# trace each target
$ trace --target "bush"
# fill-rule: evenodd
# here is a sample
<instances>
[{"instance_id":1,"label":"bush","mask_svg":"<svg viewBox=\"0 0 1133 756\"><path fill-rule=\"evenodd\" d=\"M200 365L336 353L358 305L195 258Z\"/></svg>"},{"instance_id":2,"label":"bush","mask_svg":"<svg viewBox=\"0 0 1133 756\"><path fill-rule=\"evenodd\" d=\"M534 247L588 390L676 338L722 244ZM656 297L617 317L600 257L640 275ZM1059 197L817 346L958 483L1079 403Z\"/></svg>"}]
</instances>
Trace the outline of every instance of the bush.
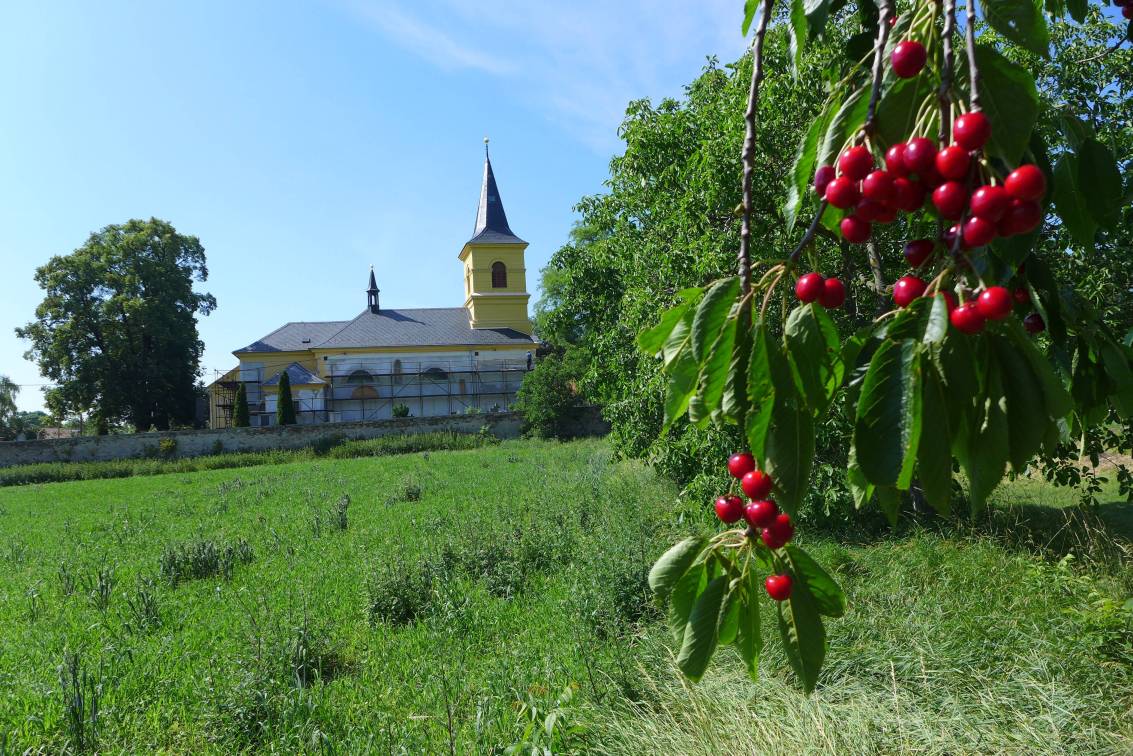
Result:
<instances>
[{"instance_id":1,"label":"bush","mask_svg":"<svg viewBox=\"0 0 1133 756\"><path fill-rule=\"evenodd\" d=\"M189 580L205 578L220 574L226 580L231 579L233 568L236 564L247 564L254 560L254 553L247 541L242 538L230 544L222 545L210 540L201 539L167 546L160 558L160 574L173 585Z\"/></svg>"},{"instance_id":2,"label":"bush","mask_svg":"<svg viewBox=\"0 0 1133 756\"><path fill-rule=\"evenodd\" d=\"M367 614L371 623L381 622L393 625L406 625L415 622L426 614L432 601L434 586L448 573L441 559L434 558L413 559L401 554L377 567L367 584Z\"/></svg>"},{"instance_id":3,"label":"bush","mask_svg":"<svg viewBox=\"0 0 1133 756\"><path fill-rule=\"evenodd\" d=\"M572 410L582 403L579 387L579 382L586 369L587 360L583 351L576 347L569 347L564 350L556 350L541 358L535 368L525 375L517 396L516 407L524 416L524 434L545 438L564 438L569 436L568 421Z\"/></svg>"},{"instance_id":4,"label":"bush","mask_svg":"<svg viewBox=\"0 0 1133 756\"><path fill-rule=\"evenodd\" d=\"M175 438L167 437L159 440L158 447L158 452L159 456L166 459L170 459L176 456L176 452L179 444Z\"/></svg>"},{"instance_id":5,"label":"bush","mask_svg":"<svg viewBox=\"0 0 1133 756\"><path fill-rule=\"evenodd\" d=\"M395 418L403 418L410 417L410 411L407 405L400 403L392 406L392 416Z\"/></svg>"}]
</instances>

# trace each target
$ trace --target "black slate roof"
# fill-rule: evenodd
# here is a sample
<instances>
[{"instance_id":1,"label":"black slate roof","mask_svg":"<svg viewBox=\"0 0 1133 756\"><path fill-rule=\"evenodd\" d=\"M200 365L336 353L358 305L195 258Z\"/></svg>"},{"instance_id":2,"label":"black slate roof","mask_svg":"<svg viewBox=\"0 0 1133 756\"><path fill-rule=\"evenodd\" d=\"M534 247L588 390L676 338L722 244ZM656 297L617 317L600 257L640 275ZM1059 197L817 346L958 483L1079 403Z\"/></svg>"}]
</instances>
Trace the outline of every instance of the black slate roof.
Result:
<instances>
[{"instance_id":1,"label":"black slate roof","mask_svg":"<svg viewBox=\"0 0 1133 756\"><path fill-rule=\"evenodd\" d=\"M489 158L486 152L482 187L473 235L469 242L501 244L524 244L525 242L513 233L508 223Z\"/></svg>"},{"instance_id":2,"label":"black slate roof","mask_svg":"<svg viewBox=\"0 0 1133 756\"><path fill-rule=\"evenodd\" d=\"M285 368L291 385L312 385L325 384L326 381L306 368L298 364L293 362ZM266 386L276 385L279 383L282 371L280 371L262 384Z\"/></svg>"},{"instance_id":3,"label":"black slate roof","mask_svg":"<svg viewBox=\"0 0 1133 756\"><path fill-rule=\"evenodd\" d=\"M466 307L384 310L374 313L367 308L352 320L321 323L290 323L237 352L298 351L317 348L327 349L346 348L431 346L477 346L535 344L532 336L513 329L472 329ZM309 343L295 344L301 336L312 339Z\"/></svg>"}]
</instances>

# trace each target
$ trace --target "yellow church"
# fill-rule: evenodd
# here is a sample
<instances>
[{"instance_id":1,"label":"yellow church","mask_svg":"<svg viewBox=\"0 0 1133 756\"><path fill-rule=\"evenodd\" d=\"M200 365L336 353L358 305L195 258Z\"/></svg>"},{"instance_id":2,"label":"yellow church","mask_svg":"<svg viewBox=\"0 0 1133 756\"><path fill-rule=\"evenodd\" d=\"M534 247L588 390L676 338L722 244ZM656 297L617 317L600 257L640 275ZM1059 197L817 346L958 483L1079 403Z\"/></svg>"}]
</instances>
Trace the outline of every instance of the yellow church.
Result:
<instances>
[{"instance_id":1,"label":"yellow church","mask_svg":"<svg viewBox=\"0 0 1133 756\"><path fill-rule=\"evenodd\" d=\"M536 344L529 316L524 257L527 244L509 228L485 142L483 179L474 231L457 256L463 267L465 300L461 308L382 309L374 270L370 269L366 308L350 320L318 322L290 322L233 353L239 363L209 386L211 427L230 427L238 386L245 386L252 427L274 425L280 375L287 371L299 424L389 419L400 404L417 417L507 410L513 403L523 375L532 368Z\"/></svg>"}]
</instances>

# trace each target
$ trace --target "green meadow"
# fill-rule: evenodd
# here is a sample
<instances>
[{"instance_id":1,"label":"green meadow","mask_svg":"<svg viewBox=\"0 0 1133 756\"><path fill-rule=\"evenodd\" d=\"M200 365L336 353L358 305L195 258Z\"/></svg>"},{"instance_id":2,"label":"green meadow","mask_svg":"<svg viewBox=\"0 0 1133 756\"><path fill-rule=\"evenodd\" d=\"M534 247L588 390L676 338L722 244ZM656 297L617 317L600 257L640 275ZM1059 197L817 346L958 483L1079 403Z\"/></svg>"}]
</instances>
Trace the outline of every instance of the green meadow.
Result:
<instances>
[{"instance_id":1,"label":"green meadow","mask_svg":"<svg viewBox=\"0 0 1133 756\"><path fill-rule=\"evenodd\" d=\"M643 464L616 460L604 442L515 441L473 449L358 458L311 457L260 466L0 487L0 753L118 752L503 753L1133 753L1133 509L1113 500L1090 512L1068 507L1067 496L1037 481L1021 481L1004 488L989 520L977 526L923 522L884 532L800 526L798 538L841 580L851 603L847 617L829 622L830 647L818 690L801 695L773 638L768 637L758 683L747 678L733 650L722 651L699 686L685 684L676 672L674 643L648 593L645 576L653 560L678 536L715 527L707 503L687 501Z\"/></svg>"}]
</instances>

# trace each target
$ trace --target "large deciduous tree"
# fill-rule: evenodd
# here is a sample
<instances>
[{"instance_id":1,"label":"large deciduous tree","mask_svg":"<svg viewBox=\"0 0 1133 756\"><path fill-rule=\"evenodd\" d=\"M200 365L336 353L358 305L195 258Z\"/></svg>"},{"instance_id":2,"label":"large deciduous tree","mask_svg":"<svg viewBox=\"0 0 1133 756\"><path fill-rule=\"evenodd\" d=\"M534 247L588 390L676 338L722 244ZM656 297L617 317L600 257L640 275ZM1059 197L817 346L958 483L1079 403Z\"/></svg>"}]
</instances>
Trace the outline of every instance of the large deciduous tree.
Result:
<instances>
[{"instance_id":1,"label":"large deciduous tree","mask_svg":"<svg viewBox=\"0 0 1133 756\"><path fill-rule=\"evenodd\" d=\"M7 376L0 376L0 438L6 440L10 434L14 420L17 414L15 399L19 391L19 386Z\"/></svg>"},{"instance_id":2,"label":"large deciduous tree","mask_svg":"<svg viewBox=\"0 0 1133 756\"><path fill-rule=\"evenodd\" d=\"M203 344L197 334L197 315L207 315L217 306L213 295L194 291L194 283L207 280L205 249L196 237L183 235L166 221L151 219L111 225L94 234L72 254L56 256L36 270L35 279L45 293L32 321L15 332L32 343L27 355L55 385L46 391L46 403L55 415L92 414L101 428L116 422L129 422L139 429L162 428L193 422Z\"/></svg>"}]
</instances>

